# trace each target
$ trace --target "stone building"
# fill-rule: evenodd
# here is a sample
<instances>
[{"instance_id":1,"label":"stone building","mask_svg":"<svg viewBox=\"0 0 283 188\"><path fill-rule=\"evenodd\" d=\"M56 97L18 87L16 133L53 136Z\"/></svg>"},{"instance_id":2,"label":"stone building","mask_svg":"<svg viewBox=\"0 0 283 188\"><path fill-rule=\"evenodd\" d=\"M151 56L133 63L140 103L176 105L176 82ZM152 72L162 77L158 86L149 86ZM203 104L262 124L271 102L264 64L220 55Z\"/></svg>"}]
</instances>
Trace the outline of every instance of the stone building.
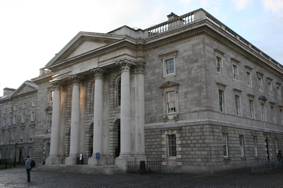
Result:
<instances>
[{"instance_id":1,"label":"stone building","mask_svg":"<svg viewBox=\"0 0 283 188\"><path fill-rule=\"evenodd\" d=\"M0 100L0 125L1 129L0 148L0 159L10 159L15 160L15 158L17 162L24 160L26 155L32 155L33 151L34 137L36 121L36 115L37 85L29 81L25 81L18 89L4 88L4 96Z\"/></svg>"},{"instance_id":2,"label":"stone building","mask_svg":"<svg viewBox=\"0 0 283 188\"><path fill-rule=\"evenodd\" d=\"M32 80L38 87L36 106L36 120L33 155L38 162L46 161L47 166L54 166L58 164L75 165L77 153L83 153L84 159L83 163L92 168L97 162L96 153L100 154L99 164L106 165L114 164L119 168L125 170L127 161L162 161L162 172L181 172L204 173L247 167L254 162L274 159L278 150L282 147L283 127L281 85L283 81L283 66L226 26L203 9L198 10L179 16L173 13L169 14L167 21L144 30L123 26L107 33L80 32L40 70L40 75Z\"/></svg>"}]
</instances>

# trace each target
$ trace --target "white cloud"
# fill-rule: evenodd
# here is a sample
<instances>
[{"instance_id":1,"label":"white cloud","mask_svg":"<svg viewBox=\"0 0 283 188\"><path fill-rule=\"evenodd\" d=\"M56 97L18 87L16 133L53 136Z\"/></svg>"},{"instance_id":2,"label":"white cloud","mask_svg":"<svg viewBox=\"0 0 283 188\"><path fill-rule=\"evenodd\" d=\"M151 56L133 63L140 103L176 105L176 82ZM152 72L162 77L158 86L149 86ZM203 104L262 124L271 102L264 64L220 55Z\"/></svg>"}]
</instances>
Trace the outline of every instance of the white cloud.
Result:
<instances>
[{"instance_id":1,"label":"white cloud","mask_svg":"<svg viewBox=\"0 0 283 188\"><path fill-rule=\"evenodd\" d=\"M234 2L236 5L236 10L242 10L246 8L248 4L252 2L254 0L234 0Z\"/></svg>"},{"instance_id":2,"label":"white cloud","mask_svg":"<svg viewBox=\"0 0 283 188\"><path fill-rule=\"evenodd\" d=\"M276 14L280 16L283 16L283 0L263 0L264 8L265 6L265 11L271 11Z\"/></svg>"},{"instance_id":3,"label":"white cloud","mask_svg":"<svg viewBox=\"0 0 283 188\"><path fill-rule=\"evenodd\" d=\"M186 4L191 4L192 0L181 0L178 2Z\"/></svg>"}]
</instances>

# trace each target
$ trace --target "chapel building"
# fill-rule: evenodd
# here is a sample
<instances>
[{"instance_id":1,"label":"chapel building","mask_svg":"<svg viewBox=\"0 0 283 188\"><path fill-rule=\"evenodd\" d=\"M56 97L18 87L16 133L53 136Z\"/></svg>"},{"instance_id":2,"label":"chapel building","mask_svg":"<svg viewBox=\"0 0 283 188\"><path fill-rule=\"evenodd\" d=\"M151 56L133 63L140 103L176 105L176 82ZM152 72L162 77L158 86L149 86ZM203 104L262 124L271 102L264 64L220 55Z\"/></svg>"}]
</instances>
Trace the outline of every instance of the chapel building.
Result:
<instances>
[{"instance_id":1,"label":"chapel building","mask_svg":"<svg viewBox=\"0 0 283 188\"><path fill-rule=\"evenodd\" d=\"M40 164L43 160L47 166L55 166L59 164L75 165L79 153L83 153L83 163L88 166L103 165L113 165L122 170L127 170L126 161L161 161L163 172L174 172L209 173L239 168L249 167L252 163L276 159L276 153L282 148L283 134L282 98L283 66L226 26L203 9L199 9L181 16L170 13L167 21L146 29L131 28L127 26L123 26L107 33L80 32L40 70L40 75L30 81L37 86L35 134L33 142L33 156ZM98 162L97 154L101 155Z\"/></svg>"}]
</instances>

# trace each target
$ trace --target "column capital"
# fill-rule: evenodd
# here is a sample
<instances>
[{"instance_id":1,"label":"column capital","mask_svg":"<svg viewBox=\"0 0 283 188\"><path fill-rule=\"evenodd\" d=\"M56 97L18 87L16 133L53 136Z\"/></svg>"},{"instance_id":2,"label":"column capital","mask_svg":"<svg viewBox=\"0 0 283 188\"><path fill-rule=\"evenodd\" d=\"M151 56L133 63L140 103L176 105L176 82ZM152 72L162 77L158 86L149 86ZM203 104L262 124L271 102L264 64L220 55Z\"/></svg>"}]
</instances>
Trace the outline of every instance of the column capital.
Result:
<instances>
[{"instance_id":1,"label":"column capital","mask_svg":"<svg viewBox=\"0 0 283 188\"><path fill-rule=\"evenodd\" d=\"M61 83L61 82L57 80L53 80L51 82L50 80L50 84L55 88L53 89L60 89Z\"/></svg>"},{"instance_id":2,"label":"column capital","mask_svg":"<svg viewBox=\"0 0 283 188\"><path fill-rule=\"evenodd\" d=\"M90 72L94 73L95 80L96 79L102 79L103 78L103 74L107 71L106 70L105 68L97 67L98 68L90 69Z\"/></svg>"},{"instance_id":3,"label":"column capital","mask_svg":"<svg viewBox=\"0 0 283 188\"><path fill-rule=\"evenodd\" d=\"M70 75L69 78L70 79L74 82L72 83L80 83L80 82L83 78L83 77L76 74L72 75Z\"/></svg>"},{"instance_id":4,"label":"column capital","mask_svg":"<svg viewBox=\"0 0 283 188\"><path fill-rule=\"evenodd\" d=\"M136 64L135 63L134 61L127 59L123 59L115 61L116 65L120 65L122 67L120 68L122 72L125 71L130 71L131 64L132 65Z\"/></svg>"},{"instance_id":5,"label":"column capital","mask_svg":"<svg viewBox=\"0 0 283 188\"><path fill-rule=\"evenodd\" d=\"M147 63L143 62L139 61L141 62L136 62L135 65L135 73L140 74L144 74L145 64Z\"/></svg>"}]
</instances>

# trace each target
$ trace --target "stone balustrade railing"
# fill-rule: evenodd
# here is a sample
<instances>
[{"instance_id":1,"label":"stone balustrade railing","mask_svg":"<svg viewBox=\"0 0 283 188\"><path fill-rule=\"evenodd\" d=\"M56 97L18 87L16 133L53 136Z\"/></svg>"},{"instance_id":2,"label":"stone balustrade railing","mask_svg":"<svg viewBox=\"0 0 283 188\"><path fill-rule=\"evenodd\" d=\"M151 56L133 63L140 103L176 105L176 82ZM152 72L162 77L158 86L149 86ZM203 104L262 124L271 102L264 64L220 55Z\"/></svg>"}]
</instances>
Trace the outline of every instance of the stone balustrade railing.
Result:
<instances>
[{"instance_id":1,"label":"stone balustrade railing","mask_svg":"<svg viewBox=\"0 0 283 188\"><path fill-rule=\"evenodd\" d=\"M192 12L178 17L176 18L162 23L154 26L147 29L148 36L152 36L157 35L164 32L179 28L183 26L187 25L193 22L194 22L194 12Z\"/></svg>"},{"instance_id":2,"label":"stone balustrade railing","mask_svg":"<svg viewBox=\"0 0 283 188\"><path fill-rule=\"evenodd\" d=\"M263 52L232 30L217 19L204 10L203 9L199 9L194 11L175 18L146 29L147 37L153 37L163 33L189 25L202 20L207 20L213 24L214 25L226 32L229 36L235 39L245 46L252 50L253 53L257 54L271 63L270 65L279 68L283 71L283 66L275 60L273 59Z\"/></svg>"}]
</instances>

